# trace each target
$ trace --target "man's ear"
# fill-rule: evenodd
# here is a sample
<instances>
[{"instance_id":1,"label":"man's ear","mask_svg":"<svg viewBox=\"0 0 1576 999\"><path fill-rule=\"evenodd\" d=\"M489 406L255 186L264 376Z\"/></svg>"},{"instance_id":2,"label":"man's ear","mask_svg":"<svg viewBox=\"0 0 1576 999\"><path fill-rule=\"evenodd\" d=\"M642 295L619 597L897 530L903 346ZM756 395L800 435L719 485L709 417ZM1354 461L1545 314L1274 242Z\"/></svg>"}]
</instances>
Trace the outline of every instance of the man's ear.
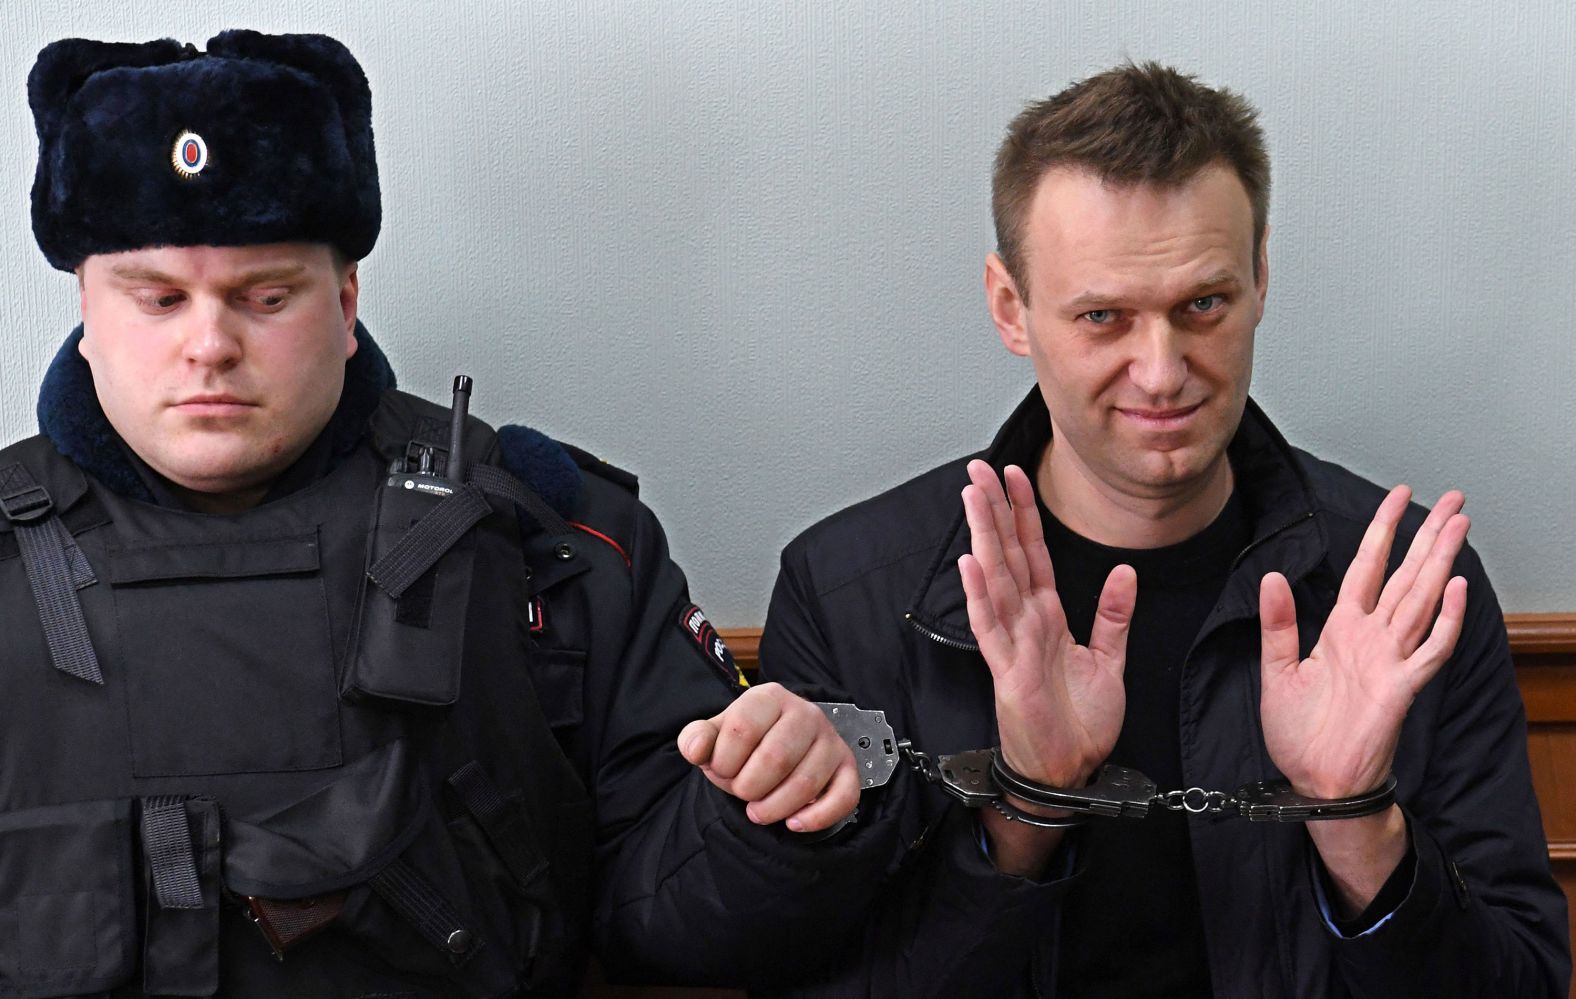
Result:
<instances>
[{"instance_id":1,"label":"man's ear","mask_svg":"<svg viewBox=\"0 0 1576 999\"><path fill-rule=\"evenodd\" d=\"M1026 311L1027 307L1012 275L998 254L993 252L987 256L984 279L988 306L993 322L1004 345L1011 352L1019 356L1029 356Z\"/></svg>"},{"instance_id":2,"label":"man's ear","mask_svg":"<svg viewBox=\"0 0 1576 999\"><path fill-rule=\"evenodd\" d=\"M357 347L356 332L359 295L359 275L358 262L352 261L346 264L340 287L339 298L347 339L345 356L347 360L356 353Z\"/></svg>"},{"instance_id":3,"label":"man's ear","mask_svg":"<svg viewBox=\"0 0 1576 999\"><path fill-rule=\"evenodd\" d=\"M1255 288L1260 318L1262 318L1266 299L1269 273L1268 254L1267 250L1270 234L1270 227L1266 224L1257 250Z\"/></svg>"}]
</instances>

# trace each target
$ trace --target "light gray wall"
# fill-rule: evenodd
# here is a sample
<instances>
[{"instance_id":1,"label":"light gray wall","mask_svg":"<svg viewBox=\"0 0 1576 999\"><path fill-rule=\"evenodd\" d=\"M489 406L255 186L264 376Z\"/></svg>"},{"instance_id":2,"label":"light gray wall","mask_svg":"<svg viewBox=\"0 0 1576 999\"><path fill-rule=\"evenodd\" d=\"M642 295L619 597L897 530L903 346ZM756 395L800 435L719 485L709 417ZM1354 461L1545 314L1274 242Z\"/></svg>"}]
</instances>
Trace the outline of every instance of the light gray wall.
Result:
<instances>
[{"instance_id":1,"label":"light gray wall","mask_svg":"<svg viewBox=\"0 0 1576 999\"><path fill-rule=\"evenodd\" d=\"M49 270L31 241L26 205L35 149L23 83L38 47L58 36L202 41L224 26L326 31L349 43L371 79L385 200L385 235L363 268L364 317L411 388L439 396L459 370L478 376L474 411L495 421L526 421L638 471L701 601L724 627L761 623L781 544L822 515L984 442L1033 377L1000 347L983 309L980 263L989 248L988 163L1003 127L1021 104L1126 57L1164 59L1247 93L1262 109L1275 161L1270 309L1261 329L1255 394L1294 441L1387 483L1406 480L1429 497L1455 484L1466 488L1474 532L1509 611L1576 610L1573 440L1576 436L1576 5L1564 0L1387 4L1361 0L1279 3L863 3L629 2L442 3L322 1L7 4L0 11L0 135L14 153L0 162L0 253L7 275L0 437L32 433L35 384L76 314L72 279Z\"/></svg>"}]
</instances>

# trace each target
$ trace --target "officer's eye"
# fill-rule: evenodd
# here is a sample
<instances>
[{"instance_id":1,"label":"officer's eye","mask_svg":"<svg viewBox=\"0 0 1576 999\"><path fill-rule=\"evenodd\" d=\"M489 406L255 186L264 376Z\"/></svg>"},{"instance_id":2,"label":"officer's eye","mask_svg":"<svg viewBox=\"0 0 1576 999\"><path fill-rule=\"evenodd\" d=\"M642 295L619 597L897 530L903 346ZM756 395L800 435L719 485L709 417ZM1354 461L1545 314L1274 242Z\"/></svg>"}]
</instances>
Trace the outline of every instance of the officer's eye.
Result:
<instances>
[{"instance_id":1,"label":"officer's eye","mask_svg":"<svg viewBox=\"0 0 1576 999\"><path fill-rule=\"evenodd\" d=\"M180 304L184 299L184 294L174 291L158 291L146 289L142 289L134 292L134 298L139 307L150 313L161 313L170 311Z\"/></svg>"},{"instance_id":2,"label":"officer's eye","mask_svg":"<svg viewBox=\"0 0 1576 999\"><path fill-rule=\"evenodd\" d=\"M1081 314L1079 318L1097 325L1102 325L1110 323L1114 320L1116 315L1115 310L1107 309L1096 309Z\"/></svg>"},{"instance_id":3,"label":"officer's eye","mask_svg":"<svg viewBox=\"0 0 1576 999\"><path fill-rule=\"evenodd\" d=\"M288 300L290 290L282 288L253 290L248 296L248 300L257 310L265 312L274 312L282 308Z\"/></svg>"},{"instance_id":4,"label":"officer's eye","mask_svg":"<svg viewBox=\"0 0 1576 999\"><path fill-rule=\"evenodd\" d=\"M1226 299L1220 293L1195 298L1189 302L1189 309L1196 313L1203 313L1215 311L1224 305Z\"/></svg>"}]
</instances>

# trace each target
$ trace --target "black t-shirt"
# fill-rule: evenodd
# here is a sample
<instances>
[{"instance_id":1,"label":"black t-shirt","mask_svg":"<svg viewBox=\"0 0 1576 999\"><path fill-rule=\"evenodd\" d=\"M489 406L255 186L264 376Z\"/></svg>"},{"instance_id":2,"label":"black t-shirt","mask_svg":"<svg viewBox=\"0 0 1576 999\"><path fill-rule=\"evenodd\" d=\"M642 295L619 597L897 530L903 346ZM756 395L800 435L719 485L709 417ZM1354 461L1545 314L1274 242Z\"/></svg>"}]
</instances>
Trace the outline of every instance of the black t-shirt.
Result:
<instances>
[{"instance_id":1,"label":"black t-shirt","mask_svg":"<svg viewBox=\"0 0 1576 999\"><path fill-rule=\"evenodd\" d=\"M1210 979L1186 813L1152 810L1148 819L1093 819L1079 838L1084 870L1063 904L1058 965L1058 995L1077 998L1210 995ZM1128 641L1125 673L1126 707L1122 731L1107 762L1137 769L1155 781L1162 791L1184 788L1179 745L1180 683L1190 648L1223 589L1234 559L1251 541L1251 523L1235 492L1215 521L1194 537L1164 548L1131 550L1108 547L1074 534L1041 505L1042 521L1069 629L1079 644L1087 644L1103 583L1116 564L1129 564L1138 572L1138 599Z\"/></svg>"}]
</instances>

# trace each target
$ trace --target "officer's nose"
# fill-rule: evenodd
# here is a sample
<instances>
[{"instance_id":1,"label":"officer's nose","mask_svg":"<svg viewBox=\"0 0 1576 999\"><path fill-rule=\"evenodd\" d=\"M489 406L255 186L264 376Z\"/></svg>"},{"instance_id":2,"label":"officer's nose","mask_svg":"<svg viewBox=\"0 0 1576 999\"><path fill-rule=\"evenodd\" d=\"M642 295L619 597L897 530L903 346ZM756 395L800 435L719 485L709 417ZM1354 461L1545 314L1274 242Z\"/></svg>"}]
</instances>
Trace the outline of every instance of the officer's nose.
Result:
<instances>
[{"instance_id":1,"label":"officer's nose","mask_svg":"<svg viewBox=\"0 0 1576 999\"><path fill-rule=\"evenodd\" d=\"M242 357L242 335L232 311L219 302L198 300L188 312L188 323L183 344L183 355L189 363L222 371L233 367Z\"/></svg>"},{"instance_id":2,"label":"officer's nose","mask_svg":"<svg viewBox=\"0 0 1576 999\"><path fill-rule=\"evenodd\" d=\"M1134 385L1155 402L1177 401L1189 375L1183 335L1167 318L1154 318L1133 332L1134 354L1129 364L1129 376Z\"/></svg>"}]
</instances>

